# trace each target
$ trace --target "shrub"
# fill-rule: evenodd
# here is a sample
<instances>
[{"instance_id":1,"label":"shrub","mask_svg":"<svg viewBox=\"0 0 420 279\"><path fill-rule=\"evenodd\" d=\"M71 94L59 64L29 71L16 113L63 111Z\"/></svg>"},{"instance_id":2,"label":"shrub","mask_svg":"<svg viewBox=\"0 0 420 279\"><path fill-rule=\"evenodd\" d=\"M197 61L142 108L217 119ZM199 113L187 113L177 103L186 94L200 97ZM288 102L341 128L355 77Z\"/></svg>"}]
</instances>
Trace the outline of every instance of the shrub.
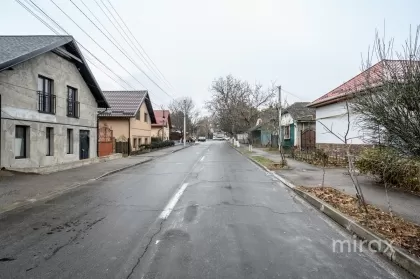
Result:
<instances>
[{"instance_id":1,"label":"shrub","mask_svg":"<svg viewBox=\"0 0 420 279\"><path fill-rule=\"evenodd\" d=\"M415 158L403 157L393 149L385 148L369 148L371 149L366 149L360 153L358 158L355 163L356 168L358 168L361 173L373 175L378 180L382 183L386 183L391 186L402 188L411 191L420 191L420 160Z\"/></svg>"},{"instance_id":2,"label":"shrub","mask_svg":"<svg viewBox=\"0 0 420 279\"><path fill-rule=\"evenodd\" d=\"M159 137L151 137L151 143L158 142L162 142L162 139Z\"/></svg>"},{"instance_id":3,"label":"shrub","mask_svg":"<svg viewBox=\"0 0 420 279\"><path fill-rule=\"evenodd\" d=\"M153 149L161 148L166 147L173 146L175 143L173 141L169 140L166 141L154 142L151 143L150 148Z\"/></svg>"}]
</instances>

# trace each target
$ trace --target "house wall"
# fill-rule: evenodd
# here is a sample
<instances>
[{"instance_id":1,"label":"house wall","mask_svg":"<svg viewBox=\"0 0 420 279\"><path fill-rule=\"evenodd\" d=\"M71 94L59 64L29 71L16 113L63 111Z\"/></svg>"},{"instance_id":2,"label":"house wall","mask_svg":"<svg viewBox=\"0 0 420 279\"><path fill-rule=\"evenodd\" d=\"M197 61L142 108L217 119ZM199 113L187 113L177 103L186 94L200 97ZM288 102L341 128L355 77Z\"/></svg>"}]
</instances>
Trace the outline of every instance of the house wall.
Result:
<instances>
[{"instance_id":1,"label":"house wall","mask_svg":"<svg viewBox=\"0 0 420 279\"><path fill-rule=\"evenodd\" d=\"M113 137L117 140L127 141L125 140L128 139L129 131L129 129L128 118L110 117L100 117L99 122L99 127L106 126L109 128L113 131Z\"/></svg>"},{"instance_id":2,"label":"house wall","mask_svg":"<svg viewBox=\"0 0 420 279\"><path fill-rule=\"evenodd\" d=\"M347 112L345 102L341 102L332 104L317 108L316 109L316 144L343 144L343 142L331 133L327 132L326 128L321 124L323 124L330 129L336 134L343 138L347 130L348 121L347 118ZM363 133L358 127L357 122L357 116L350 114L350 127L348 135L348 143L355 144L364 144L363 139L366 137Z\"/></svg>"},{"instance_id":3,"label":"house wall","mask_svg":"<svg viewBox=\"0 0 420 279\"><path fill-rule=\"evenodd\" d=\"M138 120L134 118L130 118L130 126L131 131L130 133L131 141L131 145L135 151L140 143L141 144L150 144L151 142L151 123L150 116L148 112L147 107L145 103L143 103L140 108L140 120ZM147 118L147 122L144 121L144 113L147 113L148 117ZM137 146L134 146L134 141L136 138L136 144Z\"/></svg>"},{"instance_id":4,"label":"house wall","mask_svg":"<svg viewBox=\"0 0 420 279\"><path fill-rule=\"evenodd\" d=\"M162 138L162 127L151 127L151 137L155 137ZM170 131L169 130L168 124L166 124L164 128L163 126L163 134L164 140L169 140Z\"/></svg>"},{"instance_id":5,"label":"house wall","mask_svg":"<svg viewBox=\"0 0 420 279\"><path fill-rule=\"evenodd\" d=\"M89 158L97 157L97 118L97 102L74 64L67 60L51 52L49 52L13 67L13 69L0 72L0 81L20 86L20 87L0 83L0 93L2 98L1 117L1 167L18 170L25 168L33 168L50 166L79 160L79 130L88 130L90 135L89 147ZM47 114L38 112L38 97L37 92L38 74L54 80L54 93L56 97L56 114ZM29 136L28 141L28 158L15 159L15 125L23 125L28 127ZM80 118L67 117L67 85L78 89L78 100L80 104ZM46 148L47 144L46 133L46 127L52 127L54 133L53 156L46 156ZM73 154L67 154L67 129L73 129Z\"/></svg>"}]
</instances>

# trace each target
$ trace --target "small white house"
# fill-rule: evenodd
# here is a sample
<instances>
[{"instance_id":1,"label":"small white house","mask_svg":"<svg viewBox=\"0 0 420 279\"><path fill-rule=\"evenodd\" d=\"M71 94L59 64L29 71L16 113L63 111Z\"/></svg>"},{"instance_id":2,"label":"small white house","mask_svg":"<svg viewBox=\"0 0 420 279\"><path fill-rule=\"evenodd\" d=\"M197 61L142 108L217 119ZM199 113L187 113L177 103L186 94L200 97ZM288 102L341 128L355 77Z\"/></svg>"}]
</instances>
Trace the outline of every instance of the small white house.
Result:
<instances>
[{"instance_id":1,"label":"small white house","mask_svg":"<svg viewBox=\"0 0 420 279\"><path fill-rule=\"evenodd\" d=\"M368 136L366 132L362 130L357 116L351 112L351 101L354 95L364 91L368 83L375 87L381 86L378 73L386 70L385 65L393 67L398 65L399 61L389 60L382 60L331 91L312 102L307 106L316 109L316 143L319 148L331 149L340 145L344 144L344 139L346 134L347 143L357 146L361 146L367 143ZM346 103L350 106L348 110Z\"/></svg>"}]
</instances>

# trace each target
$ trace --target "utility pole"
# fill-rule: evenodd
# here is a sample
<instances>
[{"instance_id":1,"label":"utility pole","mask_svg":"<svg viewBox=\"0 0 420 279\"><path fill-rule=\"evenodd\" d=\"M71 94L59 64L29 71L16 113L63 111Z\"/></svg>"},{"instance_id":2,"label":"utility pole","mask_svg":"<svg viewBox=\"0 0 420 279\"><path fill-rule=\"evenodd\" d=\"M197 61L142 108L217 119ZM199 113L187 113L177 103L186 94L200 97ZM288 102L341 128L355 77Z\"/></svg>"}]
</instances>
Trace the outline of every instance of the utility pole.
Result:
<instances>
[{"instance_id":1,"label":"utility pole","mask_svg":"<svg viewBox=\"0 0 420 279\"><path fill-rule=\"evenodd\" d=\"M279 108L278 117L279 121L278 134L278 140L279 150L281 153L282 143L281 126L281 111L282 107L281 100L281 86L278 86L278 100Z\"/></svg>"},{"instance_id":2,"label":"utility pole","mask_svg":"<svg viewBox=\"0 0 420 279\"><path fill-rule=\"evenodd\" d=\"M186 144L186 100L184 100L184 111L183 126L184 126L183 131L183 144L185 148Z\"/></svg>"}]
</instances>

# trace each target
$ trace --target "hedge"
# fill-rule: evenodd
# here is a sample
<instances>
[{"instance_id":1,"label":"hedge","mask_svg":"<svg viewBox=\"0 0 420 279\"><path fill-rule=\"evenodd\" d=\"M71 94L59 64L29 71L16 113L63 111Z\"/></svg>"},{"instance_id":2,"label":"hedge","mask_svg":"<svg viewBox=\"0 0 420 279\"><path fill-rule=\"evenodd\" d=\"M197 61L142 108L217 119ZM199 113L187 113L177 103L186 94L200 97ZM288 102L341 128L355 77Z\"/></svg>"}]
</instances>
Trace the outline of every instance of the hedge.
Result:
<instances>
[{"instance_id":1,"label":"hedge","mask_svg":"<svg viewBox=\"0 0 420 279\"><path fill-rule=\"evenodd\" d=\"M355 163L356 168L363 174L369 174L374 176L380 183L386 183L390 186L402 188L411 191L420 191L420 159L416 158L403 157L394 150L387 148L369 148L361 152Z\"/></svg>"},{"instance_id":2,"label":"hedge","mask_svg":"<svg viewBox=\"0 0 420 279\"><path fill-rule=\"evenodd\" d=\"M170 140L166 140L168 141L154 142L150 143L152 144L142 144L138 145L138 149L131 152L130 154L133 155L137 155L141 154L146 150L157 149L172 146L174 146L175 142Z\"/></svg>"}]
</instances>

